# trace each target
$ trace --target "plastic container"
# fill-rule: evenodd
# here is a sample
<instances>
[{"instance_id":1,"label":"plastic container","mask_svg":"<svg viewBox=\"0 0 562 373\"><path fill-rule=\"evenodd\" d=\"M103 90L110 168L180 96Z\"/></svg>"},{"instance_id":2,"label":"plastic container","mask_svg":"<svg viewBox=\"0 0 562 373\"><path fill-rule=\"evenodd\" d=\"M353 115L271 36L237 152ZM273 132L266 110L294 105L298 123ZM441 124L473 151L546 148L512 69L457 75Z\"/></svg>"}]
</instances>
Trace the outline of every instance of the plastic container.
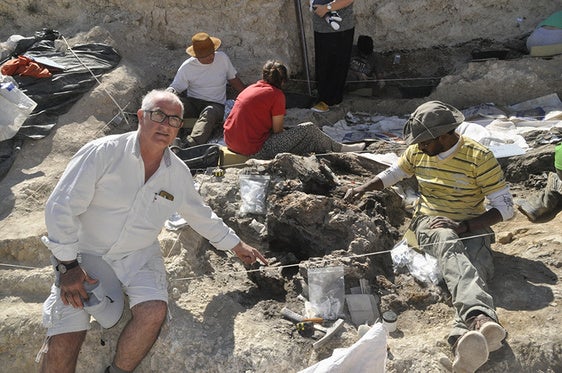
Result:
<instances>
[{"instance_id":1,"label":"plastic container","mask_svg":"<svg viewBox=\"0 0 562 373\"><path fill-rule=\"evenodd\" d=\"M390 334L396 330L397 314L390 310L385 312L382 315L383 325L387 330Z\"/></svg>"},{"instance_id":2,"label":"plastic container","mask_svg":"<svg viewBox=\"0 0 562 373\"><path fill-rule=\"evenodd\" d=\"M88 299L83 301L84 306L87 307L92 307L98 305L101 301L100 297L99 299L97 295L101 292L99 288L100 282L98 281L97 283L91 284L87 282L84 282L84 287L89 297ZM103 299L106 297L102 294L101 298Z\"/></svg>"},{"instance_id":3,"label":"plastic container","mask_svg":"<svg viewBox=\"0 0 562 373\"><path fill-rule=\"evenodd\" d=\"M12 138L19 130L24 122L35 108L37 103L24 94L13 82L2 79L0 85L0 141L6 140Z\"/></svg>"},{"instance_id":4,"label":"plastic container","mask_svg":"<svg viewBox=\"0 0 562 373\"><path fill-rule=\"evenodd\" d=\"M88 300L83 301L85 311L95 318L98 323L104 328L109 328L116 324L119 320L123 311L122 304L115 302L107 295L100 282L92 284L85 282L84 287L89 296Z\"/></svg>"}]
</instances>

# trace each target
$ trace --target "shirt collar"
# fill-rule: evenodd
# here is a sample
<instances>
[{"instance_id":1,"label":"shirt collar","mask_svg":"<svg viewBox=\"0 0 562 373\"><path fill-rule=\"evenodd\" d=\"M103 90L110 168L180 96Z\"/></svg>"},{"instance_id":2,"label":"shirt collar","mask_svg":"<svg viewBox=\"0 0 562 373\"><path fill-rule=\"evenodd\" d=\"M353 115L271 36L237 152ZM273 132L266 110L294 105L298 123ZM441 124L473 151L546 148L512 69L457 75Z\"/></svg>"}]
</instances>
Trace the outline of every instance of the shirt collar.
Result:
<instances>
[{"instance_id":1,"label":"shirt collar","mask_svg":"<svg viewBox=\"0 0 562 373\"><path fill-rule=\"evenodd\" d=\"M132 149L132 153L135 157L140 158L141 158L140 147L140 142L139 133L137 130L134 139L134 144ZM166 168L171 166L171 151L169 147L167 147L164 151L163 157Z\"/></svg>"},{"instance_id":2,"label":"shirt collar","mask_svg":"<svg viewBox=\"0 0 562 373\"><path fill-rule=\"evenodd\" d=\"M455 145L454 145L448 150L437 155L440 160L446 159L448 157L452 154L460 147L462 142L463 142L462 136L459 136L459 140L457 141Z\"/></svg>"},{"instance_id":3,"label":"shirt collar","mask_svg":"<svg viewBox=\"0 0 562 373\"><path fill-rule=\"evenodd\" d=\"M138 131L136 131L134 139L134 144L132 150L132 154L138 158L141 158L140 147L140 135Z\"/></svg>"},{"instance_id":4,"label":"shirt collar","mask_svg":"<svg viewBox=\"0 0 562 373\"><path fill-rule=\"evenodd\" d=\"M171 151L169 147L167 147L164 152L163 157L166 167L170 167L171 165Z\"/></svg>"}]
</instances>

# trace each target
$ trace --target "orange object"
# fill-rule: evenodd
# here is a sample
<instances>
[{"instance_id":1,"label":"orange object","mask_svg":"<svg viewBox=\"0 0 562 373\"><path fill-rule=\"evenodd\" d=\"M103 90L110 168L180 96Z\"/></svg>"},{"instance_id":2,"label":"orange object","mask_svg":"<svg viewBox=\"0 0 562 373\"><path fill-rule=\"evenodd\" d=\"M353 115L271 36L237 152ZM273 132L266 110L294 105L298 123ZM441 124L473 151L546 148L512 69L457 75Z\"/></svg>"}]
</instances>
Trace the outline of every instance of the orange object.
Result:
<instances>
[{"instance_id":1,"label":"orange object","mask_svg":"<svg viewBox=\"0 0 562 373\"><path fill-rule=\"evenodd\" d=\"M8 61L2 65L0 72L4 75L14 75L29 76L39 78L47 78L52 76L52 73L46 68L29 58L24 56L18 56L18 57Z\"/></svg>"},{"instance_id":2,"label":"orange object","mask_svg":"<svg viewBox=\"0 0 562 373\"><path fill-rule=\"evenodd\" d=\"M311 318L305 318L301 321L304 322L309 322L321 324L323 323L323 318L317 317L313 317Z\"/></svg>"}]
</instances>

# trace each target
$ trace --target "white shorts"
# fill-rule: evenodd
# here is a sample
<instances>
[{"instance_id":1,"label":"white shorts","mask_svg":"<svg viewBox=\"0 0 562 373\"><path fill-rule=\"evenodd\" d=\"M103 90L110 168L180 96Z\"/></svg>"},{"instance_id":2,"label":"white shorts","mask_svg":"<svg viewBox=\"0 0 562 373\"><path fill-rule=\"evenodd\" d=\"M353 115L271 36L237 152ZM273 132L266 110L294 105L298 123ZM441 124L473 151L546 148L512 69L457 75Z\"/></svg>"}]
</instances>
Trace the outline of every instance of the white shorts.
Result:
<instances>
[{"instance_id":1,"label":"white shorts","mask_svg":"<svg viewBox=\"0 0 562 373\"><path fill-rule=\"evenodd\" d=\"M140 303L153 300L160 300L167 303L168 299L166 273L163 259L159 254L152 257L146 263L131 279L127 286L123 287L113 270L101 257L87 254L81 254L81 267L87 272L89 276L99 281L98 285L93 292L98 300L96 305L82 309L63 304L60 298L60 289L54 283L51 289L51 293L43 305L43 325L48 328L47 336L86 330L90 329L90 317L92 316L105 328L109 328L118 322L123 312L124 304L124 294L128 295L130 308ZM94 299L92 294L89 299Z\"/></svg>"}]
</instances>

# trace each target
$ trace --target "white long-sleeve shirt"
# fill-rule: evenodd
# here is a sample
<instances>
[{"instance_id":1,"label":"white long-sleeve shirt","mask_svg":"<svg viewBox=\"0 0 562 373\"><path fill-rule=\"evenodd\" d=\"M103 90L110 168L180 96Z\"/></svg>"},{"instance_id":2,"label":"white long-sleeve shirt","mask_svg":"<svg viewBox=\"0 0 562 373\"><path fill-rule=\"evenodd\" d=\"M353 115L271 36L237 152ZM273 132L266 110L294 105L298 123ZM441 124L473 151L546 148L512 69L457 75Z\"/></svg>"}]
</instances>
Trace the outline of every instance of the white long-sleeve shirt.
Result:
<instances>
[{"instance_id":1,"label":"white long-sleeve shirt","mask_svg":"<svg viewBox=\"0 0 562 373\"><path fill-rule=\"evenodd\" d=\"M179 212L193 229L207 239L218 249L230 250L241 240L204 202L194 187L192 176L184 162L167 148L157 171L145 182L145 172L136 131L124 134L109 136L92 141L79 150L69 163L59 182L47 201L45 213L48 237L42 240L59 260L71 260L76 258L78 253L89 253L101 256L113 266L119 278L126 283L127 273L132 273L143 266L147 258L160 251L158 236L166 220L175 212Z\"/></svg>"}]
</instances>

